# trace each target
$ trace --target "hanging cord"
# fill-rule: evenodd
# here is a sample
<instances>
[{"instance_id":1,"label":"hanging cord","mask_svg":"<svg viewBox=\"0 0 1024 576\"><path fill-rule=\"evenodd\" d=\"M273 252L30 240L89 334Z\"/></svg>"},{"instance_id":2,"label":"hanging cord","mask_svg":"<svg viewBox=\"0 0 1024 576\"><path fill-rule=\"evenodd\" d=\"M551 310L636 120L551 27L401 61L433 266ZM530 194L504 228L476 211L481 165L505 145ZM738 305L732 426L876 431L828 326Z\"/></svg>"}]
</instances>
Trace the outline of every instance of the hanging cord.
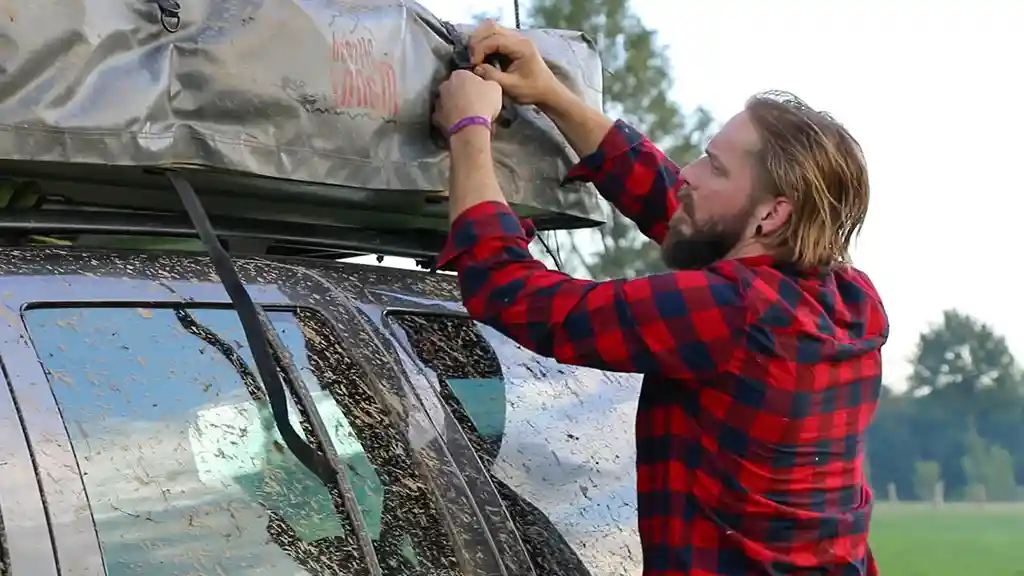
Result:
<instances>
[{"instance_id":1,"label":"hanging cord","mask_svg":"<svg viewBox=\"0 0 1024 576\"><path fill-rule=\"evenodd\" d=\"M555 247L554 251L545 239L543 234L538 231L537 238L546 252L551 258L557 270L562 271L562 264L560 254L560 250L557 241L557 231L551 236ZM520 0L513 0L514 16L515 26L517 30L521 30L521 15Z\"/></svg>"},{"instance_id":2,"label":"hanging cord","mask_svg":"<svg viewBox=\"0 0 1024 576\"><path fill-rule=\"evenodd\" d=\"M560 257L556 252L552 250L548 243L545 240L541 232L537 231L536 237L549 256L551 257L555 266L558 271L563 271ZM557 238L555 238L555 239L557 243Z\"/></svg>"}]
</instances>

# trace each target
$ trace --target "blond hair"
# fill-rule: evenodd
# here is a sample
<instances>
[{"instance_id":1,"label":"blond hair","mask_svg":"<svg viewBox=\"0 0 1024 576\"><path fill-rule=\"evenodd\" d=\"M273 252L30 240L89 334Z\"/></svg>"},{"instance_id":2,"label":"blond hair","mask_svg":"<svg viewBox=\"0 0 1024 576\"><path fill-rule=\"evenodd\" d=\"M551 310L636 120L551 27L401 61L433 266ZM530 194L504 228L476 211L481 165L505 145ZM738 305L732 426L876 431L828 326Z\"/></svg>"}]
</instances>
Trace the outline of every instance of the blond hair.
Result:
<instances>
[{"instance_id":1,"label":"blond hair","mask_svg":"<svg viewBox=\"0 0 1024 576\"><path fill-rule=\"evenodd\" d=\"M751 97L744 108L759 134L761 146L756 155L759 163L756 188L760 193L773 197L786 197L794 210L784 226L768 240L789 259L801 267L830 266L848 263L851 240L860 232L866 215L869 199L869 184L866 163L860 145L845 128L827 113L814 110L793 94L782 92L765 92Z\"/></svg>"}]
</instances>

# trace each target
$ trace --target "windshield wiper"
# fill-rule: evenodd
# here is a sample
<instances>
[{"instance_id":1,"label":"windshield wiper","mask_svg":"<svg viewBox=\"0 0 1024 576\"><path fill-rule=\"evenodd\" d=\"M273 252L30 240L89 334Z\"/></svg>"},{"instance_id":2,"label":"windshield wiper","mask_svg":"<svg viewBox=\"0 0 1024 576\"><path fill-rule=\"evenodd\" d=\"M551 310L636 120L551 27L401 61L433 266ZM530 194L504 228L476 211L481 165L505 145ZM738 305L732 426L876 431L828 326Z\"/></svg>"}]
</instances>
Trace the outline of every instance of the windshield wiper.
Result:
<instances>
[{"instance_id":1,"label":"windshield wiper","mask_svg":"<svg viewBox=\"0 0 1024 576\"><path fill-rule=\"evenodd\" d=\"M236 311L265 391L275 425L285 444L295 457L328 488L335 487L340 490L352 523L372 576L381 576L382 572L357 501L354 490L345 473L311 397L281 340L262 307L254 302L248 293L228 253L222 245L194 189L182 176L169 171L168 176L210 256L218 276ZM294 429L288 417L287 395L281 375L288 379L290 387L304 411L315 437L329 457L319 453Z\"/></svg>"}]
</instances>

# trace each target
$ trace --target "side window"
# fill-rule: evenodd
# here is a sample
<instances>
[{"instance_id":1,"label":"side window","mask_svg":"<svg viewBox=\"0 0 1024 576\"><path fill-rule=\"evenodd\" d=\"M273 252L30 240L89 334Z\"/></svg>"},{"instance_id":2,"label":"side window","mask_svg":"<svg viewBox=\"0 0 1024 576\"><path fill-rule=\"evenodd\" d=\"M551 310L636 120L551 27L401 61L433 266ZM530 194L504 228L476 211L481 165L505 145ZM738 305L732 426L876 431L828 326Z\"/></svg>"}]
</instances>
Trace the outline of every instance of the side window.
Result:
<instances>
[{"instance_id":1,"label":"side window","mask_svg":"<svg viewBox=\"0 0 1024 576\"><path fill-rule=\"evenodd\" d=\"M284 447L273 420L235 312L227 309L40 308L24 312L29 333L46 372L72 442L94 516L108 574L311 574L365 574L365 563L337 490L325 487ZM457 573L457 563L429 488L417 473L405 442L367 386L367 375L345 352L327 321L314 312L299 310L267 313L299 369L353 484L360 511L386 575ZM291 417L296 429L312 435L299 410L291 403Z\"/></svg>"},{"instance_id":2,"label":"side window","mask_svg":"<svg viewBox=\"0 0 1024 576\"><path fill-rule=\"evenodd\" d=\"M576 552L546 515L494 472L493 466L501 449L504 438L507 406L506 382L496 353L471 320L454 317L399 315L392 318L404 329L414 352L425 366L436 373L441 396L475 448L513 522L538 574L558 576L591 575L589 571Z\"/></svg>"}]
</instances>

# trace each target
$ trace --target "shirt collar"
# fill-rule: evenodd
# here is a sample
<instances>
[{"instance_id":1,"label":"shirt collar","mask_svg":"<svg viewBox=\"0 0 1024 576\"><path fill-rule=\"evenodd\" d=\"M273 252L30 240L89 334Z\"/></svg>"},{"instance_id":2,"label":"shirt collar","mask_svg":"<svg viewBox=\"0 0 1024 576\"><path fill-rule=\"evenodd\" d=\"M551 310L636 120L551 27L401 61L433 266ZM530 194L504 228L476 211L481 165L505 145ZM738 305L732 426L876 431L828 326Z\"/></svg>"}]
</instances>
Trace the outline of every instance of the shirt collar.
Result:
<instances>
[{"instance_id":1,"label":"shirt collar","mask_svg":"<svg viewBox=\"0 0 1024 576\"><path fill-rule=\"evenodd\" d=\"M776 265L780 263L777 259L770 255L766 254L760 254L762 255L757 255L734 258L735 261L749 267L759 267Z\"/></svg>"}]
</instances>

